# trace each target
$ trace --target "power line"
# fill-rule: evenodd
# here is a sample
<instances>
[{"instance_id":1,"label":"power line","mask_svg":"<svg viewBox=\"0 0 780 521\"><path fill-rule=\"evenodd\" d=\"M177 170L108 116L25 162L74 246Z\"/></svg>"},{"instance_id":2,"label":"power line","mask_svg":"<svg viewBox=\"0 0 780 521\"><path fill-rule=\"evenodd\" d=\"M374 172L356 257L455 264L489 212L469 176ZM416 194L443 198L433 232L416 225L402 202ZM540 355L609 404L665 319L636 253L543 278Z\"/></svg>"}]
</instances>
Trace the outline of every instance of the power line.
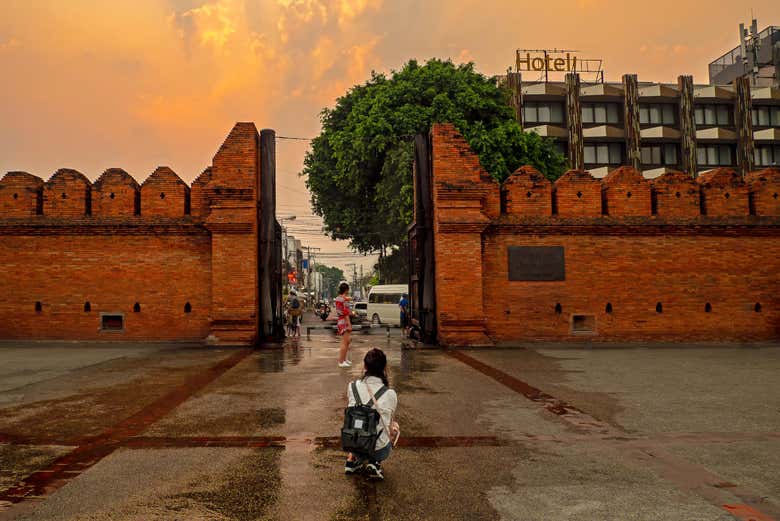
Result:
<instances>
[{"instance_id":1,"label":"power line","mask_svg":"<svg viewBox=\"0 0 780 521\"><path fill-rule=\"evenodd\" d=\"M315 138L292 137L286 136L276 136L276 139L281 140L290 140L307 141L311 141Z\"/></svg>"}]
</instances>

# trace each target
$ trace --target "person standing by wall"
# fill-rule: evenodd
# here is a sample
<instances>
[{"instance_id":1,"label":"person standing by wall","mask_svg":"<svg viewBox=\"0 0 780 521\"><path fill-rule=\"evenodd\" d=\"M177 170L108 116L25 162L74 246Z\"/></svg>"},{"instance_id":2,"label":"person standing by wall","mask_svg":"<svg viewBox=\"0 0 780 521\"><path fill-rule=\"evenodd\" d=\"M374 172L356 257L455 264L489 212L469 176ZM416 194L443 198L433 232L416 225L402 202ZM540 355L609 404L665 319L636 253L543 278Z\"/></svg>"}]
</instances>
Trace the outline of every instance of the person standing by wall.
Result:
<instances>
[{"instance_id":1,"label":"person standing by wall","mask_svg":"<svg viewBox=\"0 0 780 521\"><path fill-rule=\"evenodd\" d=\"M351 332L352 330L350 317L351 313L350 307L349 286L346 282L342 282L339 286L339 294L335 300L337 319L337 335L342 336L338 362L339 367L343 368L351 366L351 362L348 357L348 354L351 341Z\"/></svg>"},{"instance_id":2,"label":"person standing by wall","mask_svg":"<svg viewBox=\"0 0 780 521\"><path fill-rule=\"evenodd\" d=\"M407 336L409 328L409 302L406 294L403 294L399 302L400 318L400 325L402 329L402 335Z\"/></svg>"}]
</instances>

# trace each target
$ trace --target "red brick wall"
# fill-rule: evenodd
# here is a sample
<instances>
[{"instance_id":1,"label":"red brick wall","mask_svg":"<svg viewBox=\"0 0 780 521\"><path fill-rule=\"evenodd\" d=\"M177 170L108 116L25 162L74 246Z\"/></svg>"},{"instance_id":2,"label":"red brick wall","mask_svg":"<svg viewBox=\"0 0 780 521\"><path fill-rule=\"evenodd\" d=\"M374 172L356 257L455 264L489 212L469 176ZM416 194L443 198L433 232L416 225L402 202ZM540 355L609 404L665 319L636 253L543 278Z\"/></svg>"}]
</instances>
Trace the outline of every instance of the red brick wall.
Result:
<instances>
[{"instance_id":1,"label":"red brick wall","mask_svg":"<svg viewBox=\"0 0 780 521\"><path fill-rule=\"evenodd\" d=\"M727 170L702 175L697 182L681 173L668 173L649 184L634 169L624 168L600 181L585 172L570 171L555 183L557 214L551 215L552 196L526 167L504 182L505 214L496 217L485 212L485 200L495 185L474 171L478 160L452 125L435 125L432 131L437 310L440 342L450 345L495 343L504 344L538 340L557 341L748 341L780 338L780 220L774 194L780 190L780 172L764 171L747 175L748 184ZM563 246L565 261L565 281L509 281L508 251L509 246ZM595 331L574 332L571 324L575 315L595 318ZM756 215L748 215L751 199Z\"/></svg>"},{"instance_id":2,"label":"red brick wall","mask_svg":"<svg viewBox=\"0 0 780 521\"><path fill-rule=\"evenodd\" d=\"M502 191L505 199L506 213L512 215L529 215L550 216L552 212L552 185L548 179L531 166L523 166L516 171L502 184Z\"/></svg>"},{"instance_id":3,"label":"red brick wall","mask_svg":"<svg viewBox=\"0 0 780 521\"><path fill-rule=\"evenodd\" d=\"M185 215L186 202L189 196L189 187L181 180L177 174L167 167L159 167L141 184L141 216L156 216L181 217Z\"/></svg>"},{"instance_id":4,"label":"red brick wall","mask_svg":"<svg viewBox=\"0 0 780 521\"><path fill-rule=\"evenodd\" d=\"M555 182L556 203L557 215L562 217L585 216L593 217L602 215L602 186L598 179L593 178L588 172L573 170L569 170Z\"/></svg>"},{"instance_id":5,"label":"red brick wall","mask_svg":"<svg viewBox=\"0 0 780 521\"><path fill-rule=\"evenodd\" d=\"M750 173L746 177L746 182L750 190L755 214L766 216L780 216L780 168L767 168L762 170Z\"/></svg>"},{"instance_id":6,"label":"red brick wall","mask_svg":"<svg viewBox=\"0 0 780 521\"><path fill-rule=\"evenodd\" d=\"M55 217L80 217L87 214L91 188L91 183L84 175L77 171L70 169L60 169L44 184L43 197L43 213L48 216Z\"/></svg>"},{"instance_id":7,"label":"red brick wall","mask_svg":"<svg viewBox=\"0 0 780 521\"><path fill-rule=\"evenodd\" d=\"M780 239L763 237L681 236L639 236L606 234L548 235L543 236L521 235L503 231L485 236L485 255L483 259L483 272L493 274L484 281L484 307L488 320L488 335L497 342L510 342L514 340L760 340L780 338ZM507 246L564 246L566 280L559 282L508 281ZM571 319L574 314L596 315L596 335L571 334ZM761 312L754 312L755 303L761 303ZM557 303L561 303L561 314L554 312ZM655 311L659 301L662 305L662 314ZM711 303L712 312L705 312L706 303ZM612 305L612 313L606 313L607 303Z\"/></svg>"},{"instance_id":8,"label":"red brick wall","mask_svg":"<svg viewBox=\"0 0 780 521\"><path fill-rule=\"evenodd\" d=\"M691 176L682 172L667 172L651 181L656 202L656 212L659 217L698 217L701 212L701 206L699 186Z\"/></svg>"},{"instance_id":9,"label":"red brick wall","mask_svg":"<svg viewBox=\"0 0 780 521\"><path fill-rule=\"evenodd\" d=\"M124 217L136 215L139 209L136 207L140 196L138 183L123 169L113 168L105 171L92 186L92 215L107 217Z\"/></svg>"},{"instance_id":10,"label":"red brick wall","mask_svg":"<svg viewBox=\"0 0 780 521\"><path fill-rule=\"evenodd\" d=\"M122 169L108 169L94 184L75 170L59 169L48 182L26 173L9 173L0 180L0 304L0 338L119 340L206 340L216 343L254 343L258 317L257 257L258 253L256 188L259 159L257 128L251 123L237 123L221 147L212 166L197 181L196 215L185 215L190 189L169 167L159 167L141 186ZM122 332L101 331L101 313L123 313L126 327ZM41 302L41 310L36 312L36 302ZM185 312L187 302L191 311Z\"/></svg>"},{"instance_id":11,"label":"red brick wall","mask_svg":"<svg viewBox=\"0 0 780 521\"><path fill-rule=\"evenodd\" d=\"M701 187L704 214L714 216L742 216L749 215L749 196L748 189L740 174L735 170L728 168L718 168L702 174L696 179Z\"/></svg>"},{"instance_id":12,"label":"red brick wall","mask_svg":"<svg viewBox=\"0 0 780 521\"><path fill-rule=\"evenodd\" d=\"M211 292L210 267L210 240L206 229L191 227L182 231L194 235L155 234L152 229L145 229L142 235L93 234L95 230L85 228L73 235L0 235L0 258L4 267L0 274L0 338L131 340L202 340L208 335ZM101 312L125 314L125 328L123 332L100 331ZM35 312L35 302L42 302L42 312ZM191 306L191 313L183 312L187 301ZM141 312L132 312L136 301L140 306ZM90 302L91 312L83 311L86 302Z\"/></svg>"},{"instance_id":13,"label":"red brick wall","mask_svg":"<svg viewBox=\"0 0 780 521\"><path fill-rule=\"evenodd\" d=\"M602 189L607 215L615 217L636 216L647 216L651 214L651 192L650 183L634 168L624 166L611 171L602 181Z\"/></svg>"},{"instance_id":14,"label":"red brick wall","mask_svg":"<svg viewBox=\"0 0 780 521\"><path fill-rule=\"evenodd\" d=\"M0 215L10 218L35 216L42 203L42 198L43 182L40 178L24 172L10 172L0 180Z\"/></svg>"}]
</instances>

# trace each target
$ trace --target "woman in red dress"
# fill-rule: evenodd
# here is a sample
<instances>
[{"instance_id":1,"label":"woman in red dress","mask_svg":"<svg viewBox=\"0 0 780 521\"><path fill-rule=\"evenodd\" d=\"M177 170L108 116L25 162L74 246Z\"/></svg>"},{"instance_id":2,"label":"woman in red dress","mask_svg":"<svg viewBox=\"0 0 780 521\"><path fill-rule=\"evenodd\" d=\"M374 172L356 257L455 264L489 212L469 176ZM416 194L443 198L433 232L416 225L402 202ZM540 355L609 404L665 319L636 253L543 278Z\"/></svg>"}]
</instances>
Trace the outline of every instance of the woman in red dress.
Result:
<instances>
[{"instance_id":1,"label":"woman in red dress","mask_svg":"<svg viewBox=\"0 0 780 521\"><path fill-rule=\"evenodd\" d=\"M343 368L351 366L351 361L347 358L351 340L350 336L352 330L350 317L351 313L349 301L351 300L348 294L349 290L349 286L346 282L342 282L339 286L339 296L335 299L335 303L337 318L337 334L342 337L341 347L339 353L338 365Z\"/></svg>"}]
</instances>

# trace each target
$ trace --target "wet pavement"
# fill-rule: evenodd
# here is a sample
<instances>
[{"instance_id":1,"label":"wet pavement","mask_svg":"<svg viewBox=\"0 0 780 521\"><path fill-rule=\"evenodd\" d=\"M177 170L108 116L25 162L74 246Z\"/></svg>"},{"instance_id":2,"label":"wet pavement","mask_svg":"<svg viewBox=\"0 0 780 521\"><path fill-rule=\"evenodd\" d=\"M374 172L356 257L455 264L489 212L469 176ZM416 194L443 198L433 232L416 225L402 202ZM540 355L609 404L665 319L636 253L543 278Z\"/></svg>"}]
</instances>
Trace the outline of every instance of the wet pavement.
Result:
<instances>
[{"instance_id":1,"label":"wet pavement","mask_svg":"<svg viewBox=\"0 0 780 521\"><path fill-rule=\"evenodd\" d=\"M599 348L555 346L449 351L405 346L397 331L355 334L352 358L357 363L371 346L388 352L390 384L398 391L402 438L385 466L385 482L345 476L338 438L349 381L359 375L358 363L349 371L336 366L338 339L326 330L264 350L218 348L184 344L0 343L0 520L599 520L780 520L780 346L700 346Z\"/></svg>"}]
</instances>

